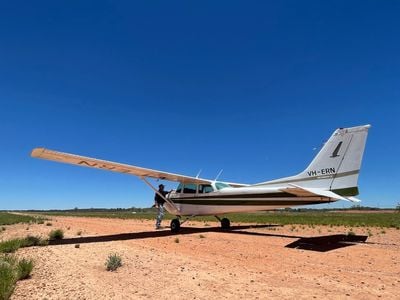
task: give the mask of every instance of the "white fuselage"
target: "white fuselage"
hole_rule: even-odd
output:
[[[184,216],[185,215],[216,215],[228,213],[263,211],[310,204],[326,203],[334,201],[331,198],[318,196],[314,197],[301,197],[285,192],[283,192],[276,188],[264,187],[240,187],[236,188],[229,187],[206,193],[188,193],[172,191],[167,197],[172,203],[165,203],[166,209],[172,214]]]

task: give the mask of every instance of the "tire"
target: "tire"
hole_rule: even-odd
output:
[[[221,221],[221,228],[225,230],[228,230],[230,227],[230,220],[227,218],[223,218]]]
[[[180,229],[180,223],[179,219],[175,218],[177,219],[173,219],[170,224],[170,228],[172,232],[178,232]]]

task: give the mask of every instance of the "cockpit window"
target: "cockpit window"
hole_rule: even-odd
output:
[[[185,184],[183,188],[183,193],[196,193],[197,187],[197,185],[195,184]]]
[[[216,186],[217,190],[220,190],[225,188],[230,187],[229,185],[221,182],[217,182],[216,184],[215,182],[215,188]]]
[[[181,183],[180,183],[177,188],[176,193],[181,193],[182,191],[183,184]]]

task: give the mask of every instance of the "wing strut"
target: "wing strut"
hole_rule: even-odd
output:
[[[139,178],[143,180],[149,187],[163,199],[177,212],[179,212],[179,211],[176,207],[173,202],[163,195],[155,188],[153,186],[146,178],[147,177],[139,176]]]

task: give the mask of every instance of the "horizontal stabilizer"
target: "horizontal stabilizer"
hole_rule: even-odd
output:
[[[349,201],[354,202],[361,202],[361,200],[355,197],[346,197]]]
[[[295,195],[304,197],[309,196],[320,196],[334,199],[339,200],[343,200],[353,202],[360,202],[360,200],[354,197],[344,197],[335,193],[331,191],[324,190],[319,188],[308,188],[302,187],[298,185],[292,184],[288,184],[293,187],[291,188],[284,189],[284,191]]]

